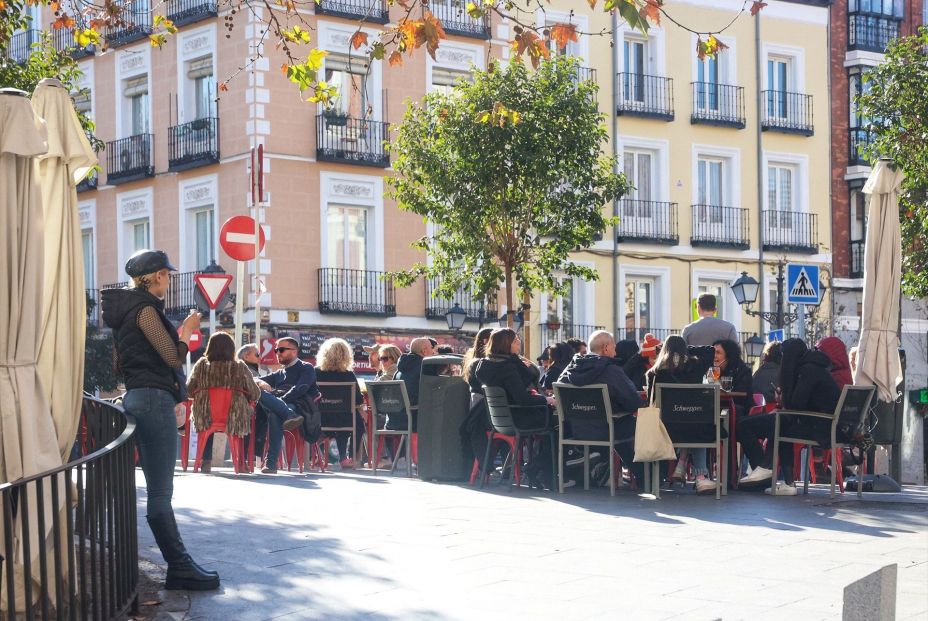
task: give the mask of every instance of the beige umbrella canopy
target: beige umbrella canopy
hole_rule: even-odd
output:
[[[897,387],[902,378],[902,370],[898,352],[899,342],[897,330],[899,317],[901,278],[901,241],[898,202],[903,173],[886,160],[879,160],[862,190],[870,196],[867,224],[861,327],[855,385],[876,385],[878,398],[886,403],[896,400]]]
[[[48,152],[39,157],[39,182],[44,210],[44,278],[41,335],[38,364],[57,433],[57,445],[63,460],[70,452],[79,422],[83,377],[86,324],[86,302],[81,234],[78,218],[76,184],[92,170],[97,161],[93,150],[81,126],[67,90],[55,79],[45,79],[40,82],[32,97],[34,111],[47,122],[48,134]]]

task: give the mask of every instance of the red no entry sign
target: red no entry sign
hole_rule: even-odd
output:
[[[201,347],[203,343],[203,335],[201,331],[197,330],[192,333],[190,339],[188,343],[188,351],[191,352],[197,351]],[[179,327],[177,330],[179,337],[182,333],[182,327]]]
[[[226,221],[221,227],[219,240],[222,248],[230,258],[240,261],[247,261],[255,258],[255,220],[248,216],[235,216]],[[265,246],[265,235],[262,227],[259,234],[261,251]]]

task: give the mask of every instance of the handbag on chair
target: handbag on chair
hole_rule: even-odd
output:
[[[638,409],[634,442],[634,462],[650,462],[675,459],[676,455],[672,442],[664,424],[661,420],[659,407],[654,406],[653,402],[649,406]]]

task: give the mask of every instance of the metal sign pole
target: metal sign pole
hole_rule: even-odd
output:
[[[260,218],[260,211],[264,201],[263,178],[263,169],[264,149],[263,144],[259,144],[257,150],[257,195],[253,202],[255,210],[254,216],[255,276],[254,283],[255,303],[254,307],[255,321],[255,343],[260,347],[261,340],[260,335],[261,331],[260,324],[261,319],[260,298],[261,294],[260,279],[261,270],[260,265],[260,233],[261,229]]]

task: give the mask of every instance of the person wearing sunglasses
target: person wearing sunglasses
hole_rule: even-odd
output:
[[[299,359],[299,343],[289,336],[278,339],[275,351],[278,361],[284,367],[275,372],[259,377],[256,381],[262,390],[257,407],[263,409],[267,416],[269,425],[267,458],[261,474],[276,474],[284,430],[291,430],[302,425],[305,417],[311,410],[313,402],[322,396],[316,383],[316,374],[313,366]]]
[[[398,370],[397,363],[402,353],[400,349],[394,345],[381,345],[380,350],[380,368],[379,373],[374,381],[389,381],[393,380]]]

